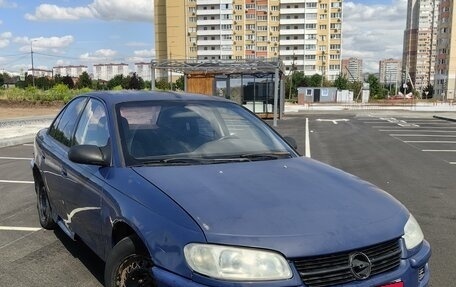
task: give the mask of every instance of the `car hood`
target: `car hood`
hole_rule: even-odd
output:
[[[239,245],[265,248],[277,250],[288,256],[308,256],[354,249],[374,244],[401,236],[409,213],[399,202],[382,190],[350,174],[313,160],[305,158],[294,158],[290,159],[223,164],[179,166],[141,167],[132,168],[140,175],[159,188],[184,209],[199,225],[210,243]]]

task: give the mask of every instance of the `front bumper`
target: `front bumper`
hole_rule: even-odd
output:
[[[381,274],[363,281],[357,281],[342,285],[336,286],[353,287],[366,287],[383,286],[393,282],[402,281],[404,287],[426,287],[429,285],[430,275],[428,261],[431,255],[431,250],[428,242],[424,241],[419,250],[414,255],[409,258],[402,260],[400,266],[394,271]],[[295,269],[294,271],[293,278],[286,281],[264,282],[257,283],[235,282],[226,282],[218,280],[213,280],[194,273],[193,280],[178,275],[157,267],[153,267],[152,270],[153,275],[157,282],[157,286],[164,287],[201,287],[218,286],[218,287],[253,286],[271,287],[286,286],[307,287],[301,281]]]

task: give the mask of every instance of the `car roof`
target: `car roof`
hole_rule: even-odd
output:
[[[119,103],[127,102],[144,101],[219,101],[232,102],[226,99],[216,96],[210,96],[198,94],[176,92],[166,91],[144,91],[124,90],[122,91],[112,91],[90,92],[79,96],[89,96],[101,99],[109,106],[115,105]]]

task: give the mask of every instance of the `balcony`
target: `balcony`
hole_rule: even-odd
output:
[[[290,46],[294,45],[295,46],[304,45],[304,39],[298,39],[282,40],[281,38],[280,43],[280,45],[283,46]]]
[[[305,22],[306,22],[304,18],[300,18],[296,19],[280,19],[280,25],[294,25],[305,24]]]
[[[215,19],[213,20],[197,20],[197,25],[199,26],[203,26],[208,25],[206,26],[213,25],[218,25],[216,26],[220,25],[221,21],[220,19]]]
[[[220,31],[222,31],[218,28],[219,29],[211,30],[198,30],[197,33],[198,36],[212,36],[210,35],[216,36],[220,35]]]
[[[305,11],[303,7],[299,8],[284,8],[280,9],[280,14],[282,15],[299,14],[304,14],[306,10]],[[302,1],[303,0],[299,1],[302,2]]]
[[[280,35],[302,35],[306,32],[305,31],[304,29],[283,29],[281,30],[280,31]],[[307,31],[309,31],[308,29]]]
[[[214,5],[214,1],[212,0],[198,0],[198,5]],[[232,0],[220,0],[215,4],[232,4]]]
[[[196,11],[196,15],[200,16],[215,15],[219,15],[221,14],[221,10],[219,9],[209,9],[205,10],[201,9],[199,9]]]
[[[220,39],[218,40],[198,40],[197,43],[198,46],[219,46],[221,44]]]
[[[221,51],[219,50],[198,50],[198,53],[197,51],[198,56],[219,56],[221,55]]]

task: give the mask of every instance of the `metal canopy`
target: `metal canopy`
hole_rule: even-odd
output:
[[[282,74],[284,67],[282,61],[278,59],[263,59],[241,60],[191,60],[187,59],[183,60],[168,59],[164,60],[151,60],[151,67],[157,69],[166,69],[178,73],[186,74],[199,73],[222,74],[255,74],[259,73],[274,74],[277,68]]]
[[[284,67],[283,62],[277,58],[272,59],[254,59],[232,60],[198,60],[186,59],[182,60],[176,59],[154,60],[151,61],[151,89],[155,91],[155,70],[158,69],[166,70],[186,75],[197,74],[210,74],[215,75],[222,74],[226,75],[245,74],[255,75],[256,74],[274,74],[274,99],[273,112],[274,116],[273,121],[273,126],[277,126],[279,97],[279,83],[281,83],[281,103],[280,114],[283,114],[283,101],[284,97],[283,90],[283,81],[281,82],[280,79],[283,75]]]

